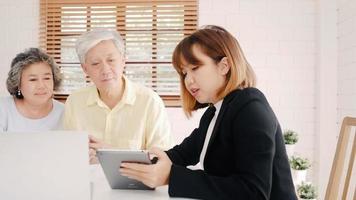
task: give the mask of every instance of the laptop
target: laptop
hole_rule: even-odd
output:
[[[23,199],[30,200],[90,200],[89,166],[88,149],[88,138],[87,134],[77,132],[61,131],[50,131],[46,132],[36,132],[31,133],[27,132],[20,133],[6,132],[0,132],[0,199],[23,200]]]

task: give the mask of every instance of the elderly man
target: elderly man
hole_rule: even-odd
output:
[[[158,147],[164,149],[168,149],[173,145],[169,121],[162,101],[158,95],[150,89],[134,83],[127,79],[123,74],[125,63],[124,43],[120,36],[116,31],[112,31],[100,29],[83,34],[78,40],[76,44],[76,50],[83,70],[90,78],[94,86],[87,87],[73,93],[69,96],[65,104],[64,125],[66,129],[86,131],[90,134],[90,162],[95,164],[96,160],[95,154],[97,149],[102,148],[137,149],[148,149],[152,147]]]

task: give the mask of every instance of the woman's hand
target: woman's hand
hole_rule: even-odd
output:
[[[156,164],[146,165],[148,164],[128,163],[122,163],[119,170],[123,176],[143,182],[146,185],[152,188],[168,184],[172,162],[171,161],[165,152],[159,149],[155,148],[148,152],[157,156],[158,160]]]

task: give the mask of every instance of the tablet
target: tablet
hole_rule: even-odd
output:
[[[141,182],[136,180],[130,179],[126,177],[121,175],[119,169],[122,162],[131,162],[138,163],[151,164],[151,160],[150,160],[148,152],[140,150],[128,150],[106,149],[97,149],[97,155],[105,175],[112,189],[125,189],[148,190],[152,190],[155,188],[151,188],[145,185]]]

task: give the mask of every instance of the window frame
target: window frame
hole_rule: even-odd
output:
[[[46,51],[49,55],[53,56],[55,60],[60,67],[67,64],[80,65],[80,63],[68,63],[63,62],[61,50],[62,39],[67,36],[74,37],[81,34],[63,32],[61,20],[58,24],[58,20],[63,16],[63,8],[70,5],[86,7],[87,12],[85,17],[86,21],[86,31],[91,30],[93,14],[92,16],[93,6],[116,6],[116,18],[115,29],[119,32],[126,42],[125,38],[127,33],[126,24],[126,16],[125,14],[128,10],[128,5],[146,5],[156,9],[152,9],[152,27],[151,58],[151,62],[127,60],[126,65],[139,64],[145,64],[150,65],[151,75],[152,89],[156,91],[155,88],[159,86],[158,67],[160,64],[167,65],[172,65],[171,61],[165,60],[160,60],[157,56],[157,52],[158,44],[157,40],[159,32],[157,17],[157,6],[166,3],[181,5],[184,9],[184,14],[183,23],[184,29],[180,31],[183,35],[181,39],[195,31],[197,29],[198,19],[198,0],[169,0],[171,1],[155,0],[148,1],[142,0],[102,0],[99,2],[95,2],[88,0],[40,0],[40,47]],[[181,107],[180,94],[171,95],[163,94],[159,94],[167,107]],[[69,93],[55,91],[54,98],[64,102],[69,94]],[[89,78],[85,75],[85,82],[86,84],[90,82]],[[180,91],[179,76],[177,85]],[[123,9],[123,13],[119,11]],[[58,45],[54,45],[57,41]],[[58,25],[60,25],[58,32]]]

